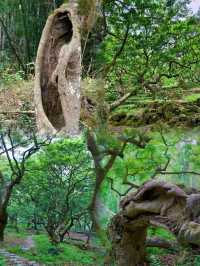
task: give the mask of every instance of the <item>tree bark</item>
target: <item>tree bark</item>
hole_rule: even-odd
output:
[[[98,217],[98,211],[97,213],[98,207],[98,201],[99,193],[102,183],[104,180],[105,176],[100,175],[99,176],[97,172],[96,175],[96,181],[94,190],[91,203],[90,206],[90,212],[92,223],[92,230],[94,230],[96,232],[100,232],[101,230],[101,228]]]
[[[36,115],[38,130],[41,135],[52,134],[61,131],[68,135],[77,135],[79,131],[80,105],[80,87],[81,65],[81,46],[79,26],[79,18],[77,14],[77,6],[70,1],[68,4],[64,4],[51,15],[50,15],[44,28],[39,46],[37,56],[35,74],[35,90],[34,94],[35,98]]]
[[[109,229],[109,233],[112,243],[112,256],[115,260],[116,264],[120,266],[139,266],[145,265],[145,259],[146,255],[145,250],[145,245],[147,234],[147,230],[149,222],[148,219],[139,220],[139,221],[135,220],[133,225],[133,222],[128,220],[119,214],[114,217],[111,222]]]
[[[118,155],[123,152],[124,146],[121,151],[117,150],[113,152],[115,153],[109,156],[111,157],[108,160],[107,164],[103,167],[102,166],[102,160],[103,158],[95,139],[95,135],[91,132],[88,131],[87,136],[87,142],[88,150],[90,151],[94,161],[95,169],[95,186],[90,207],[90,212],[93,225],[92,227],[94,231],[99,232],[101,231],[101,227],[99,222],[97,210],[98,210],[98,198],[101,187],[102,184],[105,179],[105,178],[109,171],[112,167]],[[110,153],[106,154],[109,155],[109,154]]]
[[[163,181],[152,180],[152,181],[147,182],[135,192],[128,195],[121,201],[120,205],[122,209],[118,215],[114,216],[109,227],[109,234],[112,244],[112,255],[117,265],[122,266],[128,265],[133,266],[145,265],[145,246],[152,245],[167,248],[171,243],[167,242],[163,242],[157,239],[150,242],[146,240],[148,226],[154,224],[158,224],[162,225],[174,234],[179,244],[193,247],[193,245],[200,247],[200,215],[199,211],[200,207],[200,193],[186,195],[186,192],[177,186]]]
[[[4,240],[4,232],[7,224],[8,218],[8,216],[6,211],[1,205],[0,207],[0,242],[3,242]]]

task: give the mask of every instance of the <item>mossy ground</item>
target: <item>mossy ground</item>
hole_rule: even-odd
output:
[[[128,103],[124,104],[114,111],[110,116],[110,123],[114,126],[120,126],[137,127],[149,125],[153,125],[156,123],[165,123],[171,126],[186,127],[195,127],[200,125],[200,94],[198,90],[194,91],[191,90],[189,94],[188,90],[184,95],[184,92],[181,98],[157,99],[156,100],[149,97],[145,97],[141,95],[140,97],[134,97],[130,99]]]

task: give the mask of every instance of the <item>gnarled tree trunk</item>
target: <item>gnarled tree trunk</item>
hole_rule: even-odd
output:
[[[148,219],[145,219],[137,221],[137,220],[130,224],[128,223],[126,218],[119,214],[113,218],[109,228],[111,243],[112,241],[112,255],[118,265],[123,266],[128,266],[143,265],[145,258],[145,243],[147,235],[147,230],[149,222]]]
[[[114,216],[109,227],[109,233],[112,244],[112,254],[117,265],[122,266],[128,265],[133,266],[145,265],[145,248],[147,240],[146,235],[149,224],[159,224],[161,225],[173,233],[177,238],[179,244],[183,245],[200,246],[200,193],[191,194],[189,195],[176,185],[161,181],[157,181],[153,180],[146,183],[135,193],[131,193],[121,201],[121,209],[120,213]]]
[[[71,1],[67,4],[64,4],[50,15],[43,31],[37,54],[35,74],[35,88],[34,93],[35,99],[36,115],[38,130],[40,134],[52,134],[61,131],[68,135],[77,135],[79,131],[80,103],[80,87],[81,65],[81,47],[79,25],[79,17],[77,13],[77,6],[76,1]]]

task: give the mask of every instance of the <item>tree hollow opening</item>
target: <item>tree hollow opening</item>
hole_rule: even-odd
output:
[[[62,109],[60,97],[58,90],[58,74],[54,78],[53,76],[59,61],[59,57],[62,46],[70,42],[72,38],[73,34],[73,26],[71,21],[69,18],[69,14],[66,10],[58,13],[54,16],[50,30],[47,37],[43,52],[43,59],[41,71],[41,87],[42,103],[44,111],[47,117],[55,129],[60,130],[65,126],[65,122]]]

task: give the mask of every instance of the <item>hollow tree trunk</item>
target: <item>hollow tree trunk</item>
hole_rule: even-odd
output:
[[[81,46],[79,26],[79,18],[77,14],[77,6],[70,1],[68,4],[64,4],[51,15],[49,17],[44,28],[37,54],[35,74],[35,88],[34,92],[35,100],[37,126],[40,134],[53,134],[57,132],[62,131],[68,135],[77,135],[79,131],[80,103],[80,87],[81,65]]]

